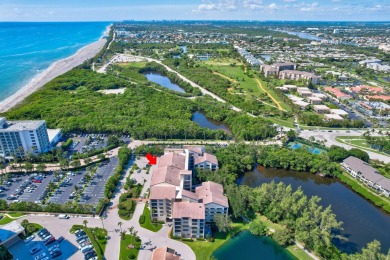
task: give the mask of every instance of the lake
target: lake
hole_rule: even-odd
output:
[[[272,260],[285,260],[296,259],[290,253],[280,246],[274,241],[270,237],[256,236],[252,235],[248,230],[238,233],[234,238],[229,240],[218,249],[214,252],[212,256],[219,260],[234,260],[238,259],[253,260],[263,259]]]
[[[224,130],[226,133],[231,134],[231,130],[230,129],[227,125],[222,122],[217,121],[205,116],[205,114],[201,111],[196,111],[192,116],[192,121],[199,125],[201,127],[210,128],[208,129],[217,130]]]
[[[375,239],[380,241],[382,252],[387,252],[390,247],[390,216],[345,186],[336,179],[322,177],[314,174],[290,171],[279,169],[273,169],[265,168],[260,166],[253,171],[247,173],[237,181],[240,184],[244,184],[253,187],[257,187],[264,183],[268,183],[273,180],[276,182],[283,182],[290,185],[296,190],[300,186],[305,194],[310,197],[316,195],[322,198],[321,203],[324,207],[331,205],[333,211],[336,215],[338,220],[343,222],[343,234],[350,240],[345,242],[338,241],[334,241],[335,245],[342,251],[348,253],[352,253],[358,251],[368,243]]]
[[[148,80],[158,84],[164,87],[178,92],[185,93],[184,89],[183,89],[179,86],[176,84],[172,83],[170,79],[166,76],[162,75],[161,73],[155,72],[146,72],[144,74]]]
[[[322,39],[314,35],[308,33],[302,32],[289,31],[281,30],[276,30],[278,31],[286,33],[290,35],[294,35],[299,37],[299,38],[311,40],[317,41],[321,41]]]

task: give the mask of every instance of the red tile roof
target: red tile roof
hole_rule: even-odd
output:
[[[205,207],[203,203],[199,203],[181,202],[175,202],[174,204],[173,202],[172,218],[182,218],[201,219],[205,219]]]

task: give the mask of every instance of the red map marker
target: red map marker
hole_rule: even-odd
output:
[[[157,161],[157,157],[155,156],[153,156],[149,153],[147,153],[146,157],[148,160],[150,165],[155,165]]]

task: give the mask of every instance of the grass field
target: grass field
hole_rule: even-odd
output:
[[[121,239],[120,246],[120,259],[118,260],[126,260],[133,259],[137,259],[139,251],[140,246],[142,242],[140,241],[142,240],[137,241],[137,238],[128,234],[126,234],[124,240]],[[134,245],[134,248],[128,247],[128,246],[132,244]]]
[[[12,219],[6,216],[4,216],[0,221],[0,225],[4,225],[10,223],[11,222],[15,220],[13,219]]]
[[[354,147],[359,148],[363,150],[370,151],[380,154],[384,155],[389,156],[389,154],[384,153],[378,150],[371,148],[370,144],[367,143],[365,138],[361,136],[338,136],[337,138],[336,136],[336,141],[350,145]]]
[[[142,227],[151,231],[155,232],[159,231],[162,227],[162,224],[158,223],[152,223],[151,220],[150,211],[147,205],[145,205],[143,213],[140,217],[140,220],[143,215],[145,220],[142,224],[140,222],[141,227]]]
[[[200,66],[205,66],[213,71],[217,75],[226,79],[233,83],[233,88],[229,90],[231,93],[240,94],[253,95],[257,97],[262,103],[266,105],[264,109],[268,109],[272,110],[276,108],[280,110],[290,111],[291,109],[285,104],[280,100],[273,90],[267,87],[266,84],[257,78],[254,77],[251,71],[246,73],[242,63],[238,63],[234,66],[229,65],[237,61],[232,59],[213,59],[203,62],[199,62]]]

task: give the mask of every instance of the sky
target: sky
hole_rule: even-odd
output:
[[[0,0],[0,21],[110,21],[135,20],[253,20],[320,21],[390,21],[390,0]]]

